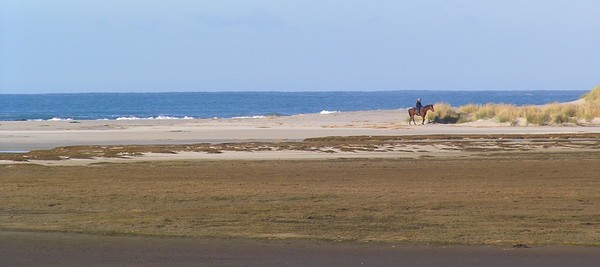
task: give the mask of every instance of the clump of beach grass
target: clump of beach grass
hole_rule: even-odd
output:
[[[526,106],[523,111],[523,115],[526,120],[527,125],[528,124],[544,125],[547,123],[549,116],[548,118],[548,113],[544,113],[540,107],[532,106]]]
[[[598,85],[592,90],[583,96],[583,99],[587,102],[593,103],[597,103],[600,102],[600,85]]]
[[[516,124],[518,118],[521,117],[521,110],[517,107],[513,105],[509,105],[504,104],[500,105],[496,114],[496,120],[501,123],[509,122],[513,125]]]
[[[425,118],[429,121],[433,121],[439,123],[456,123],[460,121],[461,117],[460,113],[457,112],[452,106],[447,103],[438,103],[434,105],[435,112],[429,112]]]
[[[547,113],[548,118],[551,123],[558,124],[578,122],[576,118],[578,106],[574,104],[567,104],[553,103],[545,106],[544,105],[543,112]]]
[[[473,114],[475,119],[483,119],[494,118],[498,108],[498,104],[485,104],[487,105],[480,106],[480,108],[476,110],[474,114]]]
[[[600,85],[594,88],[594,89],[583,96],[584,102],[579,108],[578,111],[577,116],[586,120],[589,121],[593,120],[595,118],[600,118]]]

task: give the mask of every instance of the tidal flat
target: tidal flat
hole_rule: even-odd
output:
[[[63,232],[109,235],[177,236],[203,238],[297,239],[380,243],[397,242],[413,244],[518,245],[536,246],[555,245],[600,246],[600,150],[575,148],[548,152],[510,149],[450,157],[308,159],[304,160],[187,160],[136,161],[121,163],[99,163],[77,166],[47,166],[25,163],[0,165],[0,228],[4,231]]]

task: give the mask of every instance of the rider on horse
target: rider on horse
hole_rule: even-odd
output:
[[[411,121],[416,125],[416,123],[414,120],[414,116],[418,116],[422,117],[422,123],[420,124],[424,124],[428,110],[429,111],[435,112],[433,105],[430,105],[422,106],[421,101],[421,99],[418,99],[415,107],[408,109],[409,117],[410,115],[409,123],[410,125]]]

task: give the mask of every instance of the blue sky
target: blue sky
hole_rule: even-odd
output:
[[[600,83],[600,0],[438,1],[434,0],[394,1],[373,0],[369,1],[285,1],[281,0],[247,1],[164,1],[142,0],[114,1],[65,1],[0,0],[0,93],[101,92],[208,91],[310,91],[443,90],[589,90]]]

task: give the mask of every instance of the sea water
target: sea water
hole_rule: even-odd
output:
[[[103,120],[168,119],[221,118],[259,118],[267,116],[284,116],[300,114],[345,112],[350,111],[404,109],[414,106],[417,98],[421,98],[424,105],[443,102],[456,107],[467,104],[501,103],[519,105],[538,105],[556,102],[568,102],[581,98],[587,91],[564,90],[560,91],[440,91],[422,91],[334,92],[180,92],[158,93],[85,93],[63,94],[0,94],[0,121],[45,120]]]

